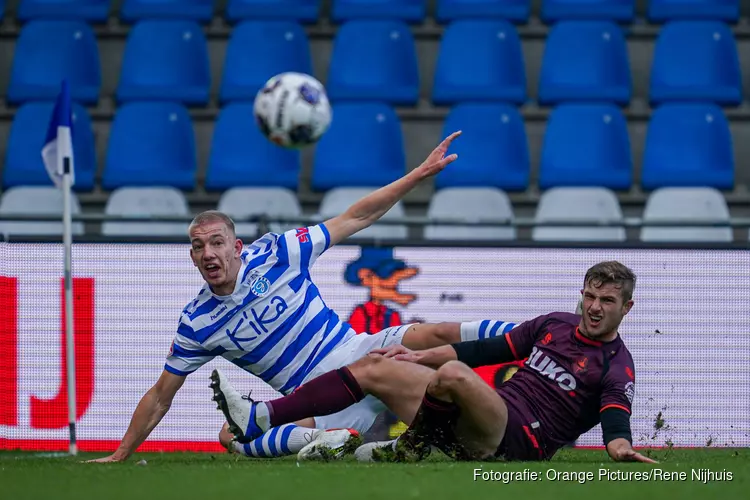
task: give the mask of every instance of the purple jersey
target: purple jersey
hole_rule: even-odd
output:
[[[634,392],[635,371],[632,357],[619,335],[612,341],[604,343],[585,338],[578,330],[580,315],[558,312],[538,317],[521,324],[504,335],[516,359],[528,358],[520,370],[496,390],[511,407],[528,409],[539,422],[538,432],[543,442],[539,444],[547,456],[551,456],[561,447],[575,440],[600,422],[600,412],[607,408],[618,408],[630,413]]]

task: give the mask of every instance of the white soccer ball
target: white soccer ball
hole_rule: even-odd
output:
[[[307,74],[288,72],[273,76],[257,94],[254,103],[254,113],[257,124],[262,133],[272,142],[285,148],[300,148],[317,142],[329,127],[332,116],[332,110],[324,87],[318,80]]]

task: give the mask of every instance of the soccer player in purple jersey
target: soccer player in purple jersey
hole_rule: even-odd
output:
[[[364,461],[381,460],[412,461],[424,458],[433,445],[455,459],[472,460],[494,458],[510,460],[549,460],[562,447],[600,423],[607,452],[616,461],[654,462],[633,449],[629,418],[634,394],[635,372],[633,360],[618,332],[620,323],[633,306],[632,296],[636,279],[634,273],[620,262],[596,263],[585,275],[582,293],[582,314],[550,313],[525,322],[503,335],[492,338],[458,343],[421,351],[411,351],[401,346],[375,351],[351,365],[327,373],[309,382],[287,397],[264,403],[229,397],[235,402],[225,413],[229,421],[242,422],[242,429],[262,430],[306,417],[336,412],[373,394],[410,426],[398,440],[364,444],[356,452],[357,458]],[[471,368],[528,358],[523,367],[497,390],[488,386]],[[312,442],[300,452],[300,458],[326,456],[321,443]]]

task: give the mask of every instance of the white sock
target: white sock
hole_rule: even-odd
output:
[[[314,429],[298,426],[294,424],[286,424],[281,426],[273,428],[251,442],[245,444],[234,442],[233,445],[235,452],[248,457],[264,458],[285,456],[298,453],[303,447],[316,438],[319,433],[324,431],[318,429]]]
[[[461,323],[461,341],[472,341],[482,339],[490,338],[502,335],[513,329],[517,324],[509,322],[486,320],[478,321]]]
[[[262,402],[257,404],[255,409],[256,413],[255,418],[256,423],[261,429],[265,429],[267,431],[271,431],[270,420],[270,412],[267,404]]]

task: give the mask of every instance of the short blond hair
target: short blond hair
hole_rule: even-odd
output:
[[[234,222],[229,216],[222,212],[217,210],[208,210],[198,214],[191,222],[188,229],[188,233],[190,233],[194,227],[213,222],[223,222],[233,237],[236,237],[235,226]]]

